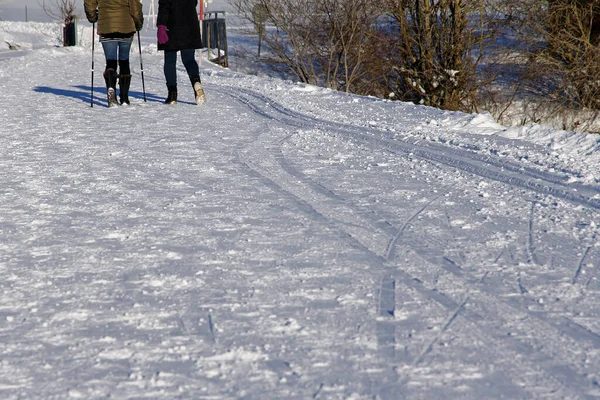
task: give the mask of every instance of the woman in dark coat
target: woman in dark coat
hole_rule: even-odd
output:
[[[164,72],[168,91],[168,95],[165,104],[177,104],[177,76],[176,72],[177,52],[180,51],[182,63],[184,64],[194,90],[196,103],[200,105],[206,100],[200,78],[198,63],[195,59],[195,49],[202,48],[200,29],[197,10],[198,0],[159,0],[159,6],[157,20],[157,28],[158,50],[164,50]]]

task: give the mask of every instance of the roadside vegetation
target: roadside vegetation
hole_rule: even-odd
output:
[[[260,58],[275,68],[303,82],[326,87],[345,92],[416,103],[448,110],[471,112],[488,112],[505,125],[541,123],[562,129],[600,132],[600,123],[596,121],[600,107],[600,0],[254,0],[229,0],[239,15],[251,23],[261,46]]]

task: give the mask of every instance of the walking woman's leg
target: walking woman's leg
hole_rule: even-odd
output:
[[[184,66],[193,85],[193,83],[195,78],[200,79],[199,74],[199,67],[197,62],[195,58],[195,49],[185,49],[181,51],[181,59]]]
[[[106,62],[106,67],[102,77],[104,77],[107,89],[108,105],[110,107],[118,105],[116,98],[116,86],[117,74],[116,72],[118,63],[117,58],[117,42],[113,41],[107,41],[101,42],[105,54]]]
[[[116,71],[118,63],[117,58],[117,42],[111,41],[107,42],[101,42],[104,51],[106,63],[105,72],[105,76],[110,68],[114,71]]]
[[[177,86],[176,64],[177,60],[177,51],[164,51],[164,73],[166,81],[167,86]]]
[[[129,59],[130,51],[132,42],[130,40],[118,41],[119,55],[118,54],[119,62],[119,92],[120,104],[131,104],[128,96],[131,80],[131,73]]]
[[[181,51],[181,58],[184,65],[188,74],[190,81],[194,90],[195,99],[197,104],[199,105],[205,102],[206,98],[201,82],[199,71],[199,67],[197,62],[195,58],[195,49],[186,49]]]
[[[164,51],[164,72],[166,83],[168,90],[168,96],[165,103],[170,104],[176,104],[177,100],[177,78],[176,71],[177,51]]]
[[[113,41],[107,41],[105,42],[101,42],[104,52],[106,63],[106,69],[113,68],[111,69],[116,69],[117,65],[118,53],[118,46],[117,42]]]
[[[130,40],[117,41],[118,45],[119,75],[131,75],[130,68],[130,64],[129,60],[131,47],[132,43]]]

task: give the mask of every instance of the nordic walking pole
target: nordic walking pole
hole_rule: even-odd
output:
[[[144,81],[143,66],[142,59],[141,42],[140,35],[139,31],[137,32],[138,36],[138,43],[140,60],[141,74],[142,83],[143,93],[143,97],[145,103],[146,101],[145,85]]]
[[[93,107],[93,96],[94,84],[93,86],[94,78],[94,54],[95,34],[95,22],[93,23],[92,36],[92,54],[91,75],[91,100],[90,107]]]

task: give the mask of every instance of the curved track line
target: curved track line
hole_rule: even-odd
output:
[[[345,137],[350,137],[367,145],[382,148],[397,154],[411,155],[451,167],[486,178],[562,199],[596,209],[600,209],[600,188],[588,185],[567,183],[565,177],[544,171],[528,168],[489,156],[485,156],[463,149],[407,137],[402,140],[388,138],[388,133],[372,128],[332,122],[303,114],[286,108],[266,96],[254,92],[247,89],[224,86],[219,86],[220,90],[247,106],[254,112],[268,119],[281,122],[285,125],[302,128],[314,128],[337,133]]]
[[[552,324],[529,311],[498,299],[480,279],[475,279],[459,267],[451,268],[443,263],[443,267],[460,279],[457,284],[476,287],[483,292],[470,295],[471,300],[484,305],[483,309],[497,310],[493,313],[487,313],[485,318],[465,308],[463,315],[480,329],[485,326],[484,332],[496,332],[500,326],[506,329],[516,326],[522,327],[522,319],[526,317],[528,331],[524,332],[522,338],[514,337],[501,341],[489,338],[491,345],[501,347],[505,351],[520,353],[519,349],[527,348],[527,355],[543,364],[548,364],[555,352],[562,353],[561,362],[569,360],[568,365],[562,365],[558,368],[543,369],[543,373],[552,379],[558,378],[560,385],[576,392],[583,387],[593,388],[593,383],[587,377],[590,373],[585,367],[572,365],[571,354],[583,354],[587,351],[579,345],[576,339],[581,338],[581,332]],[[316,184],[310,184],[311,180],[285,162],[279,146],[288,136],[283,139],[268,129],[268,133],[264,133],[250,146],[241,152],[240,156],[245,164],[290,194],[308,204],[318,213],[338,226],[361,244],[368,251],[383,259],[380,264],[389,272],[389,263],[386,257],[391,255],[398,238],[404,229],[398,229],[390,238],[390,230],[384,231],[369,217],[357,212],[346,202],[331,193],[323,192],[324,188],[316,190]],[[400,282],[417,289],[450,310],[462,310],[465,304],[458,305],[451,302],[441,293],[436,294],[415,283],[415,278],[399,270],[393,270],[393,276],[398,277]],[[278,121],[287,126],[291,125],[287,117],[279,119],[259,108],[249,100],[232,95],[234,99],[248,105],[254,111],[268,119]],[[537,347],[545,354],[548,347],[551,354],[535,356]],[[598,347],[599,341],[589,337],[593,347]],[[295,122],[292,126],[304,126],[301,120]],[[565,334],[572,337],[568,341],[563,338]],[[421,209],[409,219],[413,218],[420,213]],[[520,361],[529,365],[527,360]],[[488,321],[491,316],[493,322]]]

